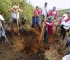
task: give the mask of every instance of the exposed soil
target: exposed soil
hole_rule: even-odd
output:
[[[12,48],[9,47],[7,43],[3,44],[0,40],[0,60],[44,60],[45,56],[49,55],[51,52],[51,56],[55,57],[56,60],[61,60],[62,56],[66,55],[65,54],[64,50],[65,52],[64,48],[63,50],[64,44],[61,43],[62,40],[61,39],[59,36],[59,32],[54,33],[53,37],[49,37],[51,38],[49,42],[50,43],[45,43],[44,38],[42,35],[42,39],[39,45],[40,33],[40,32],[38,28],[36,27],[34,28],[30,28],[32,29],[27,30],[23,28],[23,29],[19,31],[20,33],[20,35],[18,35],[16,30],[18,30],[16,28],[9,32],[7,29],[6,33],[7,37],[10,42],[12,46],[11,45]],[[52,40],[54,36],[54,40],[52,42]]]

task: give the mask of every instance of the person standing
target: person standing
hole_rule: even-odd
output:
[[[48,14],[49,11],[47,7],[48,3],[46,2],[45,1],[44,8],[43,6],[41,13],[42,11],[42,22],[44,21],[45,15],[47,18]]]
[[[52,16],[54,18],[52,19],[57,19],[58,17],[58,10],[57,12],[55,5],[52,10],[49,12],[49,16]]]
[[[63,16],[59,19],[58,24],[56,27],[56,31],[60,25],[61,26],[63,22],[67,19],[67,14],[63,14]],[[62,30],[62,29],[61,28],[61,30]]]
[[[62,22],[61,27],[63,30],[62,29],[63,35],[63,41],[66,35],[66,32],[69,32],[70,26],[70,10],[68,11],[67,12],[67,17],[68,15],[67,20],[66,18],[64,22]]]
[[[54,34],[53,33],[53,29],[54,23],[52,16],[49,16],[47,19],[46,24],[44,36],[46,44],[47,42],[48,44],[48,42],[50,35]]]
[[[40,23],[40,19],[39,19],[41,12],[38,6],[36,6],[36,9],[34,11],[34,16],[32,18],[32,27],[33,29],[35,24],[36,24],[40,30],[41,32]]]
[[[5,31],[5,22],[3,17],[0,13],[0,17],[1,21],[4,31]]]
[[[18,18],[18,23],[20,28],[20,21],[19,14],[21,11],[21,10],[18,6],[14,6],[10,9],[11,15],[11,16],[8,22],[8,29],[10,29],[12,23],[15,19],[17,21]]]
[[[2,15],[0,15],[0,41],[1,39],[4,43],[5,41],[5,27],[3,21],[4,23],[4,19]]]

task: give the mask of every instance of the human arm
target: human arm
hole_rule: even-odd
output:
[[[54,24],[54,21],[50,22],[52,23],[46,22],[46,25],[51,26],[55,25]]]

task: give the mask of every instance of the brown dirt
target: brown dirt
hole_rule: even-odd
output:
[[[8,39],[12,45],[12,49],[6,44],[2,44],[4,43],[0,42],[0,60],[44,60],[44,52],[46,54],[51,53],[52,56],[53,54],[53,58],[54,56],[57,60],[61,60],[61,57],[64,56],[64,50],[61,48],[64,46],[61,46],[60,41],[60,40],[58,32],[53,34],[55,35],[53,36],[52,34],[50,41],[49,39],[50,42],[48,44],[44,42],[44,38],[42,36],[42,40],[40,44],[39,43],[40,36],[40,32],[38,28],[39,27],[34,27],[36,28],[32,28],[28,30],[24,29],[23,29],[18,32],[20,32],[20,36],[19,34],[18,36],[15,28],[13,32],[13,29],[10,33],[7,29],[6,34],[8,38]],[[57,39],[58,37],[59,39]],[[47,52],[49,53],[46,53]]]

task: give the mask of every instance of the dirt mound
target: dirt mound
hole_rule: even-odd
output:
[[[40,31],[37,26],[34,28],[32,28],[28,30],[23,28],[19,30],[20,35],[17,34],[17,29],[13,29],[10,31],[6,30],[6,35],[8,39],[12,45],[12,50],[7,46],[8,47],[4,46],[4,48],[2,48],[3,46],[1,44],[3,43],[0,44],[1,46],[0,49],[1,47],[0,51],[3,55],[2,55],[1,54],[1,58],[4,58],[2,56],[6,57],[8,58],[4,59],[2,60],[44,60],[44,54],[41,53],[45,53],[45,58],[46,56],[46,55],[54,58],[60,60],[63,55],[64,57],[63,44],[62,46],[60,41],[61,39],[59,37],[59,32],[58,31],[52,35],[50,35],[49,43],[45,43],[44,38],[44,36],[41,37],[42,39],[39,45],[40,35],[41,34]],[[5,49],[7,51],[3,53],[2,53]],[[8,55],[8,57],[6,56],[4,54],[9,54]],[[25,57],[26,55],[26,58],[23,57]],[[10,57],[9,55],[10,53]],[[15,58],[14,56],[15,54]],[[25,56],[24,55],[25,53]],[[28,59],[29,58],[31,59]],[[40,59],[41,58],[43,59]]]

